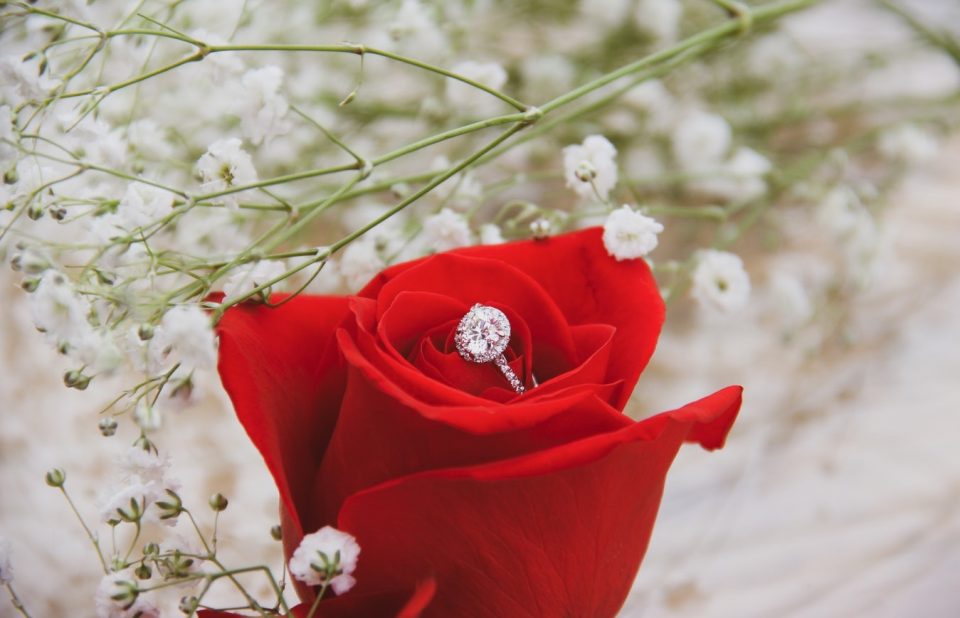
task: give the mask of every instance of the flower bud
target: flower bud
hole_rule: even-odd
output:
[[[273,525],[270,530],[270,534],[273,539],[277,541],[282,541],[282,529],[280,525]]]
[[[166,493],[170,498],[170,500],[157,501],[156,505],[161,512],[160,519],[164,520],[171,519],[178,517],[184,510],[181,499],[177,493],[170,489],[166,489]]]
[[[124,610],[128,609],[134,605],[140,593],[137,585],[133,582],[126,580],[121,580],[114,583],[115,588],[115,592],[109,597],[120,604]]]
[[[35,292],[39,285],[39,279],[33,278],[26,279],[21,283],[21,287],[26,293],[31,293]]]
[[[185,596],[180,599],[179,607],[180,611],[189,616],[192,616],[196,611],[199,606],[199,599],[194,596]]]
[[[59,488],[63,487],[65,483],[66,474],[64,470],[60,468],[53,468],[47,472],[45,478],[46,482],[50,487]]]
[[[596,178],[597,174],[596,168],[588,161],[584,160],[579,163],[575,169],[574,174],[576,178],[582,182],[590,182]]]
[[[83,374],[81,370],[69,370],[64,375],[63,380],[65,385],[70,388],[74,388],[78,390],[85,390],[90,383],[91,377]]]
[[[115,435],[118,425],[117,421],[111,417],[107,417],[99,420],[98,426],[101,433],[104,437],[109,437]]]
[[[152,575],[152,570],[148,564],[143,563],[134,570],[134,573],[139,579],[144,580],[150,579]]]
[[[530,225],[531,232],[534,238],[538,240],[546,239],[551,234],[553,226],[551,222],[546,217],[540,217],[532,222]]]
[[[127,508],[117,508],[117,512],[121,520],[130,523],[138,523],[142,518],[144,513],[145,501],[136,499],[132,497]]]
[[[27,215],[30,219],[35,221],[40,219],[43,216],[44,210],[42,205],[37,203],[32,203],[27,209]]]
[[[158,556],[160,552],[160,548],[158,544],[154,542],[150,542],[145,545],[143,549],[143,553],[144,557]]]
[[[67,212],[65,208],[61,206],[51,207],[49,211],[52,218],[57,221],[62,221],[67,217]]]
[[[208,502],[211,508],[216,512],[221,512],[225,510],[228,505],[228,501],[221,493],[216,493],[211,495]]]
[[[153,326],[149,324],[141,324],[137,330],[137,334],[140,340],[147,341],[153,338],[155,330]]]

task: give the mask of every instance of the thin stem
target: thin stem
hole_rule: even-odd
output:
[[[104,574],[109,573],[109,569],[102,553],[98,539],[92,532],[85,522],[67,491],[64,485],[60,485],[60,490],[67,501],[71,509],[83,528],[88,538],[95,550],[102,567]]]
[[[239,45],[216,45],[208,47],[210,53],[234,51],[278,51],[301,52],[351,53],[359,55],[369,54],[383,57],[406,64],[462,82],[487,93],[503,101],[520,111],[525,111],[530,107],[502,92],[462,75],[416,59],[400,55],[389,51],[357,44],[323,45],[287,45],[267,44],[255,45],[241,44]]]
[[[20,614],[26,618],[31,618],[30,614],[16,593],[11,583],[7,582],[5,586],[10,596],[12,605]]]

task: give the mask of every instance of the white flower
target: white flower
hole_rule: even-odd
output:
[[[4,537],[0,537],[0,584],[10,584],[13,580],[13,571],[11,554],[12,554],[11,542]]]
[[[447,78],[446,87],[446,96],[448,101],[462,113],[467,114],[482,114],[488,111],[499,109],[503,104],[495,97],[471,85],[456,79]],[[508,76],[506,70],[498,64],[467,61],[455,65],[450,71],[495,90],[500,90],[506,83]]]
[[[869,216],[855,192],[847,186],[840,186],[830,190],[817,207],[816,218],[819,224],[825,228],[837,239],[846,239],[853,235],[857,229],[864,225]]]
[[[388,28],[391,38],[399,43],[402,48],[410,53],[424,57],[434,57],[443,52],[447,46],[446,37],[432,16],[419,0],[403,0]]]
[[[139,182],[133,182],[128,185],[123,198],[119,202],[117,210],[120,225],[126,230],[131,231],[156,222],[173,212],[173,195],[167,191],[151,185]]]
[[[339,265],[339,270],[349,289],[355,291],[363,287],[367,282],[384,268],[386,264],[377,250],[375,243],[366,237],[349,244],[342,254]]]
[[[333,575],[329,583],[334,592],[339,595],[348,591],[356,583],[351,574],[355,571],[360,553],[360,547],[353,536],[326,525],[318,531],[305,536],[289,561],[289,571],[293,577],[309,586],[322,585],[328,575]]]
[[[160,457],[155,450],[143,448],[135,445],[128,448],[119,462],[122,470],[129,476],[136,476],[147,481],[156,481],[162,485],[166,483],[166,474],[170,464],[168,456]]]
[[[706,170],[716,169],[730,148],[732,137],[732,130],[726,120],[718,115],[701,111],[697,111],[687,115],[679,122],[672,135],[672,148],[675,160],[686,171],[702,172]]]
[[[209,316],[197,305],[182,305],[171,308],[163,317],[159,325],[155,330],[154,338],[162,350],[173,354],[178,361],[192,368],[211,368],[216,364],[217,354],[214,334]]]
[[[812,301],[801,279],[793,274],[779,269],[771,277],[769,284],[770,292],[775,308],[782,323],[788,328],[795,328],[806,322],[814,315],[815,309]]]
[[[650,79],[639,84],[628,91],[624,96],[624,101],[642,110],[647,116],[647,122],[650,129],[658,133],[662,133],[669,130],[676,121],[677,112],[675,99],[659,79]]]
[[[290,124],[285,118],[290,107],[286,99],[279,91],[283,80],[283,70],[276,66],[269,66],[264,68],[248,70],[241,78],[243,90],[239,111],[244,134],[253,144],[257,145],[276,136],[289,132]]]
[[[426,217],[423,222],[421,240],[426,248],[435,252],[442,252],[472,244],[471,232],[467,221],[463,216],[444,207],[439,213]]]
[[[476,179],[471,171],[462,171],[448,179],[434,189],[434,193],[439,201],[459,210],[464,210],[479,203],[483,193],[483,185]],[[445,171],[452,166],[447,156],[439,156],[432,162],[431,169],[440,172]]]
[[[684,8],[679,0],[640,0],[639,4],[635,13],[635,22],[640,29],[652,35],[662,42],[671,42],[677,38],[680,20]]]
[[[242,149],[241,139],[233,138],[217,140],[209,146],[207,152],[198,159],[197,170],[203,183],[201,187],[204,191],[213,193],[256,182],[258,177],[250,155]],[[217,198],[222,202],[232,207],[236,207],[238,198],[237,192]]]
[[[142,119],[133,122],[127,126],[127,140],[131,148],[138,153],[153,159],[162,160],[168,159],[174,156],[174,149],[163,130],[151,119]]]
[[[782,33],[775,33],[761,38],[749,48],[746,64],[749,71],[755,76],[763,78],[775,78],[780,75],[788,76],[794,73],[798,66],[805,61],[804,54],[788,36]]]
[[[108,574],[101,579],[94,597],[95,601],[96,614],[98,618],[159,618],[161,614],[158,608],[144,598],[143,593],[139,592],[137,584],[138,579],[130,569]]]
[[[728,200],[740,200],[747,201],[762,196],[767,190],[767,185],[764,177],[770,170],[772,166],[769,160],[758,152],[746,147],[741,147],[726,161],[721,166],[716,172],[711,172],[709,177],[696,181],[693,185],[697,190],[710,195]]]
[[[105,523],[112,521],[119,521],[124,517],[131,519],[141,519],[155,523],[160,521],[158,516],[150,508],[155,502],[165,496],[165,489],[164,484],[155,480],[145,480],[136,475],[132,475],[116,486],[101,499],[99,508],[101,521]]]
[[[658,234],[663,231],[664,226],[652,218],[635,211],[625,204],[621,208],[611,212],[603,226],[603,243],[608,253],[619,261],[643,257],[650,253],[658,244]]]
[[[223,285],[223,291],[225,295],[223,302],[227,302],[246,295],[258,287],[283,275],[287,269],[285,264],[278,260],[262,260],[255,263],[243,265],[235,269]],[[264,290],[268,295],[272,288],[268,288]]]
[[[937,154],[939,147],[936,138],[928,132],[914,125],[907,124],[887,131],[881,136],[878,144],[880,152],[889,159],[902,162],[911,165],[921,164],[930,160]]]
[[[616,162],[617,150],[607,138],[601,135],[592,135],[585,138],[582,144],[566,146],[563,150],[565,177],[567,186],[583,197],[598,195],[603,201],[608,198],[610,190],[616,185],[618,177]]]
[[[24,61],[17,55],[8,55],[0,58],[0,98],[4,102],[15,107],[26,101],[44,99],[54,84],[51,80],[38,74],[38,61]]]
[[[30,296],[30,309],[35,326],[44,332],[56,342],[65,342],[69,344],[75,344],[91,333],[92,328],[88,320],[90,309],[89,303],[75,292],[71,283],[63,274],[53,270],[47,270],[41,277],[37,288]]]
[[[692,294],[702,307],[724,313],[730,313],[744,308],[749,300],[751,284],[740,257],[729,252],[714,250],[702,250],[699,255],[696,267],[692,276]]]
[[[505,242],[501,229],[496,224],[488,223],[479,227],[479,235],[480,243],[485,245],[496,244],[501,244]]]
[[[571,61],[561,54],[553,54],[541,55],[527,55],[523,61],[521,67],[524,91],[529,98],[534,99],[541,98],[545,96],[557,96],[571,89],[576,76],[576,71]]]
[[[244,65],[239,55],[234,53],[214,53],[206,56],[200,66],[212,69],[213,82],[220,82],[232,79],[244,70]],[[231,42],[215,33],[202,29],[196,29],[189,34],[192,38],[210,45],[225,45]],[[217,7],[215,2],[211,7]]]

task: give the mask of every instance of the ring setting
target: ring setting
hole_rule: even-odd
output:
[[[509,365],[504,354],[510,342],[511,326],[507,316],[499,309],[477,303],[463,317],[458,325],[454,339],[454,343],[461,357],[468,361],[476,363],[494,362],[517,393],[522,394],[526,390],[523,384]]]

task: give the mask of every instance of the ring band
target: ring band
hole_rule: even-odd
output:
[[[476,303],[463,317],[458,325],[454,340],[457,349],[462,358],[470,362],[479,363],[493,362],[501,371],[516,393],[521,394],[527,389],[509,365],[504,354],[510,341],[511,327],[508,319],[504,313],[496,308]]]

